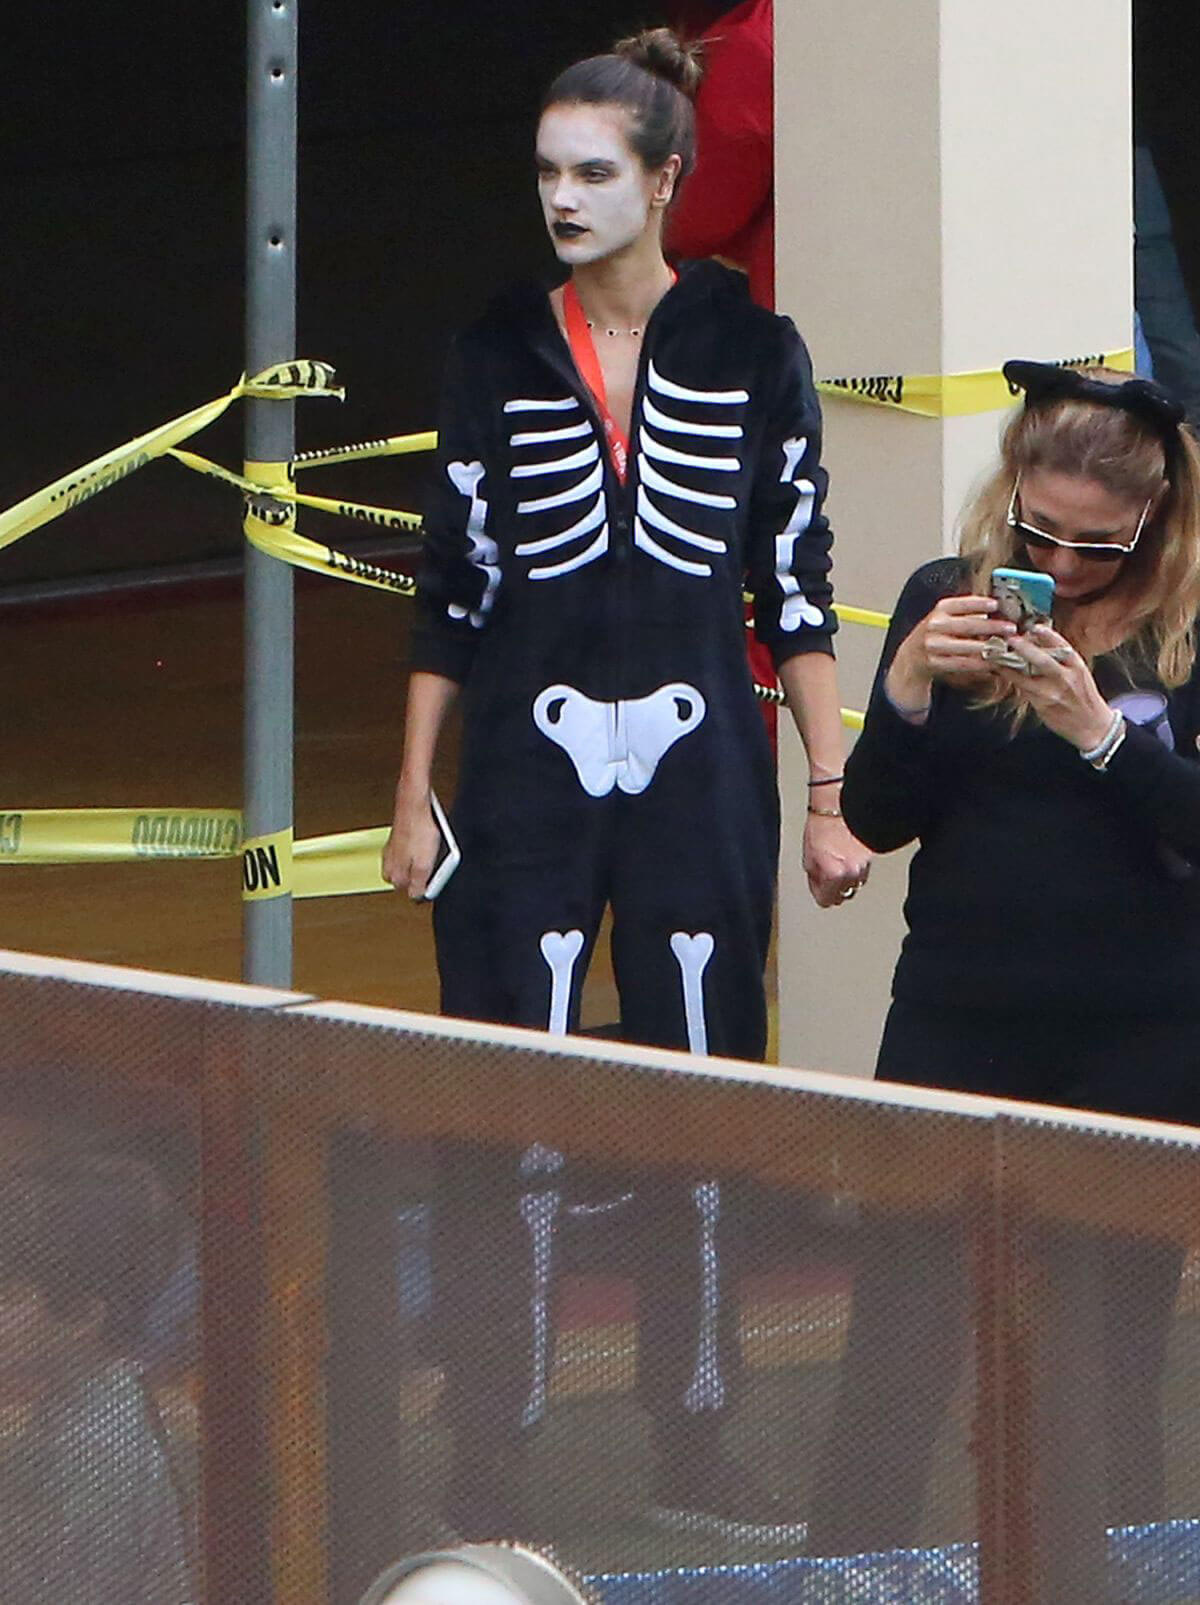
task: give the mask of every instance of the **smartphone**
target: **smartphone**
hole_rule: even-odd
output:
[[[1050,622],[1055,586],[1054,578],[1046,573],[998,567],[992,572],[991,593],[999,605],[996,616],[1014,624],[1018,632],[1025,633],[1033,624]],[[1019,670],[1026,673],[1034,673],[1027,660],[1007,647],[1003,637],[996,636],[985,641],[983,655],[986,662]]]
[[[1026,631],[1032,624],[1048,622],[1051,616],[1055,587],[1054,578],[1048,573],[1005,568],[997,568],[992,573],[991,594],[999,603],[998,615],[1016,624],[1019,631]]]
[[[433,815],[439,831],[440,841],[437,855],[424,892],[420,900],[431,901],[437,898],[461,862],[461,853],[445,812],[436,793],[431,791],[430,798]]]

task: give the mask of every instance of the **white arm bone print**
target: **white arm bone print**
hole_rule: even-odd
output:
[[[697,689],[683,682],[664,685],[646,697],[612,702],[596,701],[566,684],[553,685],[540,692],[533,704],[533,719],[538,729],[569,755],[583,790],[593,797],[607,796],[615,786],[628,795],[640,795],[651,783],[662,757],[675,743],[698,727],[706,713],[706,701]]]
[[[530,462],[517,462],[509,472],[513,480],[531,479],[584,470],[584,474],[562,490],[517,502],[518,516],[534,516],[566,508],[572,509],[573,523],[516,545],[515,556],[530,557],[568,546],[577,539],[596,532],[594,537],[582,550],[557,562],[529,568],[528,579],[542,581],[561,577],[603,557],[608,550],[609,540],[600,445],[591,421],[585,417],[556,428],[515,431],[510,438],[514,452],[526,447],[549,448],[557,454]],[[505,412],[522,414],[542,410],[563,413],[582,410],[573,396],[541,402],[526,398],[505,402]],[[594,498],[583,516],[573,517],[578,504]],[[581,439],[590,442],[581,449],[573,449]]]
[[[488,508],[487,502],[478,492],[485,475],[484,464],[477,462],[454,462],[447,464],[447,475],[457,490],[470,501],[466,532],[470,544],[469,561],[485,575],[485,590],[477,608],[470,610],[456,603],[449,604],[447,611],[452,619],[468,617],[475,628],[482,628],[487,615],[492,607],[501,576],[498,546],[485,530]]]
[[[817,489],[811,480],[796,477],[808,444],[807,437],[795,437],[782,443],[785,459],[779,482],[793,485],[797,493],[796,504],[785,528],[775,539],[776,577],[784,596],[780,616],[780,628],[790,634],[803,625],[819,627],[825,623],[823,612],[804,596],[799,581],[791,571],[794,559],[796,542],[810,526]]]

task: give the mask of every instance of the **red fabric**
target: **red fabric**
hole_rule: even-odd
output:
[[[591,392],[605,430],[609,451],[618,480],[623,486],[626,480],[629,451],[629,441],[608,407],[605,380],[593,339],[573,279],[569,279],[563,289],[564,320],[570,349],[580,377]]]
[[[669,216],[668,249],[682,258],[724,257],[748,272],[752,297],[767,308],[774,305],[774,177],[773,0],[746,0],[704,31],[706,71],[696,98],[698,156],[695,170],[684,184]]]
[[[700,36],[705,44],[705,72],[696,98],[697,162],[669,213],[667,249],[680,258],[722,257],[747,271],[752,298],[767,309],[774,309],[774,45],[773,0],[748,0],[713,21]],[[747,631],[748,657],[755,682],[773,689],[778,683],[769,649]],[[709,9],[678,0],[674,24],[688,32],[695,13]],[[773,741],[776,734],[776,708],[764,703],[763,716]]]

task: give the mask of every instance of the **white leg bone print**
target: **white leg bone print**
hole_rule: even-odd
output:
[[[725,1397],[725,1386],[720,1370],[718,1339],[718,1325],[720,1297],[717,1227],[721,1208],[720,1185],[715,1181],[705,1181],[694,1186],[692,1194],[700,1219],[700,1261],[701,1283],[700,1316],[695,1372],[684,1398],[685,1408],[692,1413],[722,1408]]]
[[[472,625],[481,629],[493,604],[495,593],[500,581],[499,552],[496,542],[484,532],[489,504],[478,492],[485,473],[482,462],[454,462],[447,465],[447,474],[457,490],[471,502],[465,534],[471,542],[470,561],[483,572],[486,581],[485,590],[477,609],[469,611],[458,604],[450,604],[447,611],[452,618],[459,619],[469,616]]]
[[[776,537],[776,577],[784,597],[780,619],[780,628],[789,633],[796,631],[801,625],[822,626],[825,620],[822,612],[803,595],[799,582],[791,572],[797,541],[809,527],[815,498],[815,487],[810,480],[796,477],[808,444],[807,437],[795,437],[784,442],[785,464],[779,482],[793,485],[797,492],[797,502],[783,532]]]
[[[522,1426],[527,1428],[535,1424],[544,1415],[547,1402],[550,1341],[549,1318],[549,1299],[552,1271],[554,1225],[561,1203],[561,1194],[557,1191],[538,1191],[522,1194],[519,1203],[520,1214],[530,1234],[532,1265],[531,1316],[532,1334],[532,1376],[530,1393],[522,1414]]]
[[[705,718],[706,704],[699,690],[683,682],[665,685],[643,698],[611,702],[596,701],[564,683],[545,688],[533,702],[533,719],[539,731],[569,754],[583,789],[592,797],[606,796],[616,786],[624,793],[637,796],[649,786],[663,756],[676,742],[696,729]]]
[[[707,1031],[704,1008],[703,974],[715,948],[714,937],[706,931],[691,935],[684,932],[675,932],[670,938],[670,948],[680,967],[688,1042],[690,1051],[701,1054],[707,1053]]]
[[[551,989],[547,1030],[555,1034],[565,1034],[567,1030],[574,966],[584,945],[583,931],[571,930],[566,932],[548,931],[540,937],[540,951],[551,972]]]
[[[718,1325],[720,1296],[717,1227],[721,1203],[719,1182],[707,1181],[693,1187],[693,1198],[700,1217],[700,1262],[701,1284],[700,1319],[695,1373],[685,1396],[685,1406],[690,1412],[721,1408],[726,1394],[719,1364]],[[670,938],[671,950],[680,966],[689,1049],[700,1054],[707,1051],[707,1031],[704,1011],[703,974],[716,946],[712,934],[707,932],[696,933],[676,932]]]

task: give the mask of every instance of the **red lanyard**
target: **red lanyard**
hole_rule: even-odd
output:
[[[626,479],[629,449],[628,437],[620,428],[608,407],[606,387],[594,341],[573,280],[568,280],[563,291],[564,322],[569,346],[578,372],[592,394],[603,424],[613,465],[619,481],[624,484]]]

